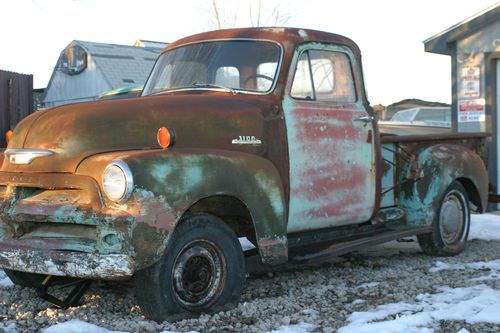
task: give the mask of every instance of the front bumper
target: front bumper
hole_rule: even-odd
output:
[[[14,248],[0,243],[0,266],[6,269],[48,275],[73,277],[94,279],[101,278],[105,278],[110,279],[128,277],[133,275],[135,268],[134,261],[132,257],[122,254],[104,254],[73,252],[53,250],[43,250],[18,246]]]
[[[80,278],[105,279],[118,279],[132,276],[137,268],[134,244],[131,238],[136,220],[134,216],[125,210],[106,207],[95,181],[91,177],[65,174],[20,174],[0,172],[0,268],[33,273]]]

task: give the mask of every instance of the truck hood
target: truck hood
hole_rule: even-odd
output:
[[[264,146],[240,146],[232,144],[232,140],[244,136],[254,136],[261,139],[263,135],[263,111],[271,109],[270,96],[236,95],[211,95],[201,94],[164,95],[126,99],[74,104],[58,107],[33,114],[18,125],[7,149],[45,149],[53,151],[54,155],[37,158],[27,165],[14,165],[5,159],[2,165],[2,171],[21,172],[75,172],[80,162],[87,157],[98,153],[118,151],[149,149],[161,149],[157,141],[157,130],[163,126],[174,129],[176,138],[174,149],[185,148],[197,148],[243,150],[249,153],[262,154]]]

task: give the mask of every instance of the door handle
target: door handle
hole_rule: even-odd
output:
[[[359,117],[352,119],[357,122],[361,122],[366,123],[372,122],[374,119],[374,117],[372,116],[363,116]]]

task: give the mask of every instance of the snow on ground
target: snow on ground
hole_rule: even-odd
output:
[[[5,275],[4,271],[0,269],[0,288],[13,286],[13,284],[11,280]]]
[[[417,296],[414,303],[401,302],[379,305],[374,310],[361,312],[354,312],[347,318],[348,324],[340,329],[338,333],[375,333],[379,332],[390,333],[394,332],[419,333],[433,332],[438,325],[440,320],[464,320],[468,323],[472,324],[480,322],[486,322],[494,324],[500,324],[500,290],[496,290],[485,284],[480,284],[472,287],[456,288],[440,287],[438,293],[432,294],[421,294]],[[471,280],[478,281],[500,279],[500,259],[468,263],[446,263],[439,260],[428,270],[432,273],[438,273],[445,270],[478,270],[488,272],[490,274]],[[482,215],[472,215],[471,226],[468,240],[477,239],[489,241],[500,241],[500,215],[484,214]],[[376,286],[377,282],[362,284],[356,288]],[[465,333],[470,332],[464,328],[458,332]],[[356,300],[357,304],[363,300]]]
[[[84,333],[88,332],[99,333],[124,333],[126,332],[115,331],[111,331],[102,327],[82,321],[74,319],[66,322],[60,323],[42,330],[41,333]]]
[[[116,331],[112,331],[99,326],[82,321],[74,319],[66,322],[60,323],[42,330],[41,333],[86,333],[90,332],[95,333],[126,333],[128,332]],[[306,333],[310,332],[316,328],[316,325],[305,323],[298,323],[300,324],[281,326],[277,330],[273,330],[267,333]],[[4,329],[8,333],[10,331],[15,332],[15,327],[14,325],[2,327],[0,322],[0,329]],[[160,333],[178,333],[171,331],[164,331]],[[187,333],[198,333],[194,331],[191,331]]]
[[[294,325],[282,326],[277,329],[278,330],[273,330],[267,333],[307,333],[313,331],[316,327],[316,325],[305,323],[301,323]]]
[[[428,270],[432,273],[438,272],[444,270],[463,270],[467,269],[485,271],[489,272],[489,275],[471,279],[471,280],[476,281],[482,281],[487,280],[500,279],[500,259],[490,261],[486,262],[477,262],[462,264],[455,264],[445,263],[441,261],[437,261],[434,266]]]
[[[0,322],[0,330],[4,330],[0,332],[11,333],[17,333],[16,326],[17,325],[13,324],[7,325]]]
[[[367,288],[371,288],[376,286],[380,284],[379,282],[367,282],[369,283],[364,283],[356,287],[356,289],[365,288],[365,289]]]
[[[478,239],[485,240],[487,241],[494,240],[500,241],[500,216],[493,214],[482,214],[478,215],[474,213],[471,217],[471,225],[468,240]]]
[[[464,320],[469,323],[487,322],[500,325],[500,291],[483,284],[471,287],[459,288],[440,287],[440,293],[432,294],[421,294],[416,297],[416,303],[412,304],[403,302],[380,305],[374,311],[360,312],[354,312],[347,319],[349,323],[337,332],[341,333],[374,333],[378,332],[393,333],[404,332],[408,333],[417,332],[422,333],[433,332],[440,320]]]

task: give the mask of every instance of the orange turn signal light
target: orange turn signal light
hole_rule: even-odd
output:
[[[5,139],[7,143],[8,144],[13,134],[13,131],[12,130],[8,130],[5,135]]]
[[[164,149],[165,149],[169,148],[173,146],[175,142],[175,133],[173,129],[169,129],[165,127],[161,127],[158,131],[157,136],[157,140],[160,146]]]

